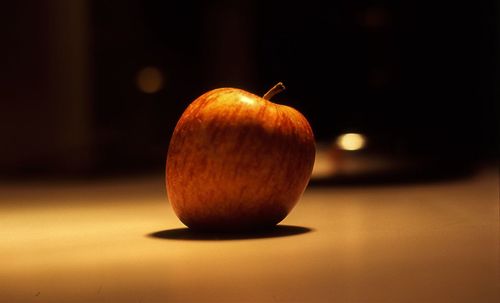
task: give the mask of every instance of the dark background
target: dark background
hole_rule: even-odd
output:
[[[176,122],[187,105],[204,92],[222,86],[238,87],[262,96],[277,81],[283,81],[288,89],[274,98],[276,102],[294,106],[309,118],[319,143],[328,144],[343,132],[364,133],[371,142],[366,152],[393,158],[402,158],[434,173],[444,170],[452,174],[497,161],[498,141],[499,26],[497,21],[500,10],[496,1],[469,1],[464,3],[443,1],[204,1],[80,1],[41,1],[7,2],[2,4],[2,61],[0,129],[0,175],[3,179],[33,177],[84,177],[147,173],[163,173],[168,142]],[[163,81],[160,89],[152,93],[141,91],[137,84],[138,73],[145,67],[155,67]]]

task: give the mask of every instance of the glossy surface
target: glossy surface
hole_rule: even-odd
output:
[[[271,234],[237,235],[233,237],[205,236],[188,232],[178,220],[165,200],[163,177],[135,180],[120,180],[82,184],[59,184],[43,183],[0,185],[0,302],[144,302],[440,302],[499,302],[499,237],[498,178],[496,171],[488,171],[467,179],[439,183],[397,186],[361,187],[309,188],[298,205],[282,224],[292,226]]]
[[[311,175],[315,154],[314,137],[308,122],[299,112],[289,107],[275,104],[242,90],[230,88],[223,88],[208,92],[193,102],[185,111],[177,124],[169,146],[166,171],[168,195],[176,214],[186,225],[199,229],[235,230],[264,228],[274,225],[283,219],[295,205],[303,192]]]

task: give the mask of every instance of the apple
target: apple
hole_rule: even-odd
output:
[[[212,90],[200,96],[189,105],[180,118],[172,135],[168,150],[166,165],[166,184],[168,198],[177,217],[189,228],[202,231],[235,231],[265,229],[276,225],[286,217],[301,197],[310,179],[315,157],[315,144],[313,132],[306,118],[298,111],[290,107],[268,101],[272,96],[284,89],[283,84],[279,83],[262,97],[237,88],[221,88]]]

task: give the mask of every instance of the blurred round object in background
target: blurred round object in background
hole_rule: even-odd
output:
[[[462,177],[474,171],[473,166],[467,165],[456,165],[456,161],[422,155],[403,153],[378,148],[376,140],[365,134],[357,133],[345,133],[338,136],[331,142],[321,142],[317,143],[316,159],[311,178],[310,185],[360,184],[396,183],[422,181],[433,181],[445,178]]]

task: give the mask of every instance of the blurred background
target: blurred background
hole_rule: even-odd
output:
[[[7,180],[30,178],[84,178],[146,174],[163,174],[168,143],[175,124],[187,105],[205,91],[224,86],[238,87],[262,96],[277,81],[283,81],[288,89],[272,100],[298,108],[310,120],[318,142],[318,155],[312,182],[395,181],[460,176],[467,174],[484,165],[496,165],[498,148],[499,46],[498,1],[453,2],[441,1],[298,1],[143,1],[135,0],[83,1],[47,1],[8,1],[2,4],[0,110],[0,178]]]

